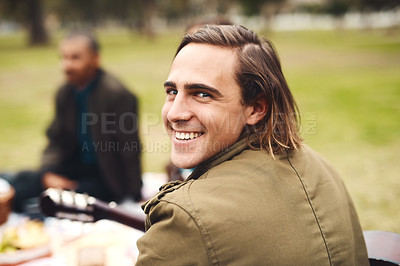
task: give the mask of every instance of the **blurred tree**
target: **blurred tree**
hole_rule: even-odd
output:
[[[180,20],[181,19],[186,19],[192,15],[191,5],[190,1],[184,0],[158,0],[157,3],[159,7],[161,16],[165,17],[168,23],[172,23]]]
[[[157,6],[154,0],[141,0],[141,9],[142,11],[138,17],[139,24],[138,24],[140,31],[149,37],[153,37],[154,31],[152,23],[152,19],[155,15],[157,8]]]
[[[30,28],[30,37],[29,39],[30,45],[40,45],[47,44],[49,40],[47,32],[45,28],[44,23],[43,8],[41,0],[25,0],[27,3],[27,7],[28,9],[27,14],[27,18],[29,22]]]
[[[75,26],[78,24],[83,24],[94,27],[99,23],[99,18],[103,19],[101,7],[105,0],[87,0],[83,1],[77,0],[56,0],[52,1],[50,0],[47,2],[49,10],[57,15],[62,25],[68,27]],[[117,4],[121,1],[116,0],[112,2],[116,2],[115,6],[120,6]],[[109,6],[106,7],[109,8]]]
[[[352,6],[354,6],[354,0],[328,0],[326,4],[325,5],[325,9],[324,11],[335,18],[335,25],[336,29],[342,29],[344,21],[344,17],[347,12],[349,11]]]
[[[2,17],[9,19],[14,20],[22,24],[27,29],[29,33],[29,37],[28,39],[29,45],[44,45],[48,44],[49,38],[46,30],[44,24],[43,6],[41,0],[21,0],[17,1],[13,0],[2,0],[0,3],[0,13]]]
[[[238,1],[241,6],[243,10],[243,13],[247,16],[257,15],[261,13],[263,9],[263,5],[264,6],[267,4],[281,4],[286,1],[282,0],[238,0]]]
[[[386,10],[391,9],[400,6],[400,1],[398,0],[359,0],[359,6],[361,10],[377,10],[375,11]]]
[[[343,17],[349,9],[351,5],[351,1],[347,0],[329,0],[326,5],[326,11],[327,13],[332,15],[335,17],[340,18],[338,17]]]
[[[229,11],[231,7],[236,5],[238,1],[224,0],[156,0],[156,4],[158,5],[159,15],[167,20],[167,24],[175,24],[179,25],[183,24],[188,25],[201,20],[207,20],[213,18],[219,17],[223,17]]]
[[[66,27],[82,26],[95,27],[103,25],[109,22],[117,23],[123,26],[126,26],[133,30],[136,29],[143,33],[150,34],[152,33],[152,29],[151,20],[155,13],[156,7],[154,0],[115,0],[111,1],[105,0],[87,0],[83,1],[79,0],[48,0],[48,8],[58,16],[63,26]]]
[[[220,14],[226,14],[229,10],[235,3],[233,1],[227,0],[217,0],[217,13]]]

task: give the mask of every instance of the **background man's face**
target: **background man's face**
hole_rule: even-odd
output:
[[[63,72],[68,83],[81,87],[85,86],[94,76],[99,66],[99,62],[98,55],[96,54],[89,48],[88,41],[85,37],[75,37],[77,38],[68,39],[62,42],[60,46],[61,62]]]
[[[236,56],[233,50],[210,45],[191,43],[184,47],[175,58],[171,67],[170,73],[164,85],[167,95],[162,112],[164,124],[170,136],[172,144],[171,159],[176,166],[182,168],[191,168],[223,150],[237,141],[251,112],[251,108],[241,104],[241,95],[240,88],[234,77],[234,67]]]

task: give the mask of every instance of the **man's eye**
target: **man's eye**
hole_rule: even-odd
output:
[[[169,95],[177,95],[178,91],[174,89],[166,89],[166,94]]]
[[[207,93],[203,92],[199,92],[196,94],[202,98],[207,98],[211,97],[211,95]]]

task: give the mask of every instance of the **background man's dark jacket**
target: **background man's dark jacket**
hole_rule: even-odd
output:
[[[117,201],[126,196],[131,196],[137,200],[140,200],[140,192],[142,187],[140,157],[140,146],[138,130],[138,106],[136,97],[130,92],[115,78],[101,70],[100,75],[96,84],[89,96],[87,119],[95,149],[100,170],[104,177],[104,181],[114,195]],[[56,95],[56,112],[55,117],[47,131],[49,143],[43,154],[42,163],[42,170],[52,170],[69,161],[79,154],[77,123],[77,113],[75,101],[75,90],[71,85],[65,84],[59,89]]]

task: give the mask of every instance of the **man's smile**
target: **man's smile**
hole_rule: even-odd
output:
[[[192,140],[197,138],[203,135],[205,133],[201,132],[181,132],[175,131],[175,138],[179,140]]]

